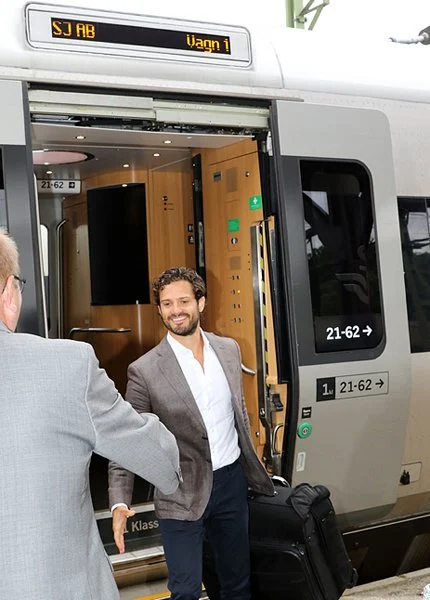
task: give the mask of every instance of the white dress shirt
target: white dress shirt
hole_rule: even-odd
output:
[[[213,470],[226,466],[232,463],[239,457],[240,453],[238,442],[238,435],[235,427],[234,414],[230,387],[222,367],[206,336],[201,332],[204,346],[203,351],[203,359],[204,369],[194,357],[193,352],[180,343],[168,332],[167,339],[176,357],[189,386],[200,412],[208,434]]]

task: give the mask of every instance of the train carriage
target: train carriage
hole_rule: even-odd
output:
[[[235,338],[241,345],[245,391],[255,447],[271,473],[285,476],[292,483],[323,483],[330,488],[352,558],[361,573],[361,581],[427,566],[430,500],[430,446],[427,434],[429,371],[429,227],[430,181],[427,163],[430,89],[423,78],[427,48],[401,48],[387,44],[363,48],[319,38],[314,32],[276,31],[215,22],[208,7],[205,20],[136,13],[136,3],[123,1],[120,12],[92,0],[85,5],[16,2],[1,9],[3,34],[0,43],[0,225],[6,225],[20,246],[23,271],[27,280],[20,330],[51,337],[68,337],[92,343],[103,367],[124,393],[127,365],[158,342],[163,332],[150,298],[150,280],[170,265],[185,264],[194,268],[207,280],[209,300],[203,327]],[[128,546],[140,560],[160,545],[149,486],[141,481],[134,492],[138,515],[129,523]],[[94,504],[107,550],[114,553],[110,532],[105,462],[94,456],[91,481]],[[386,561],[377,561],[383,548]]]

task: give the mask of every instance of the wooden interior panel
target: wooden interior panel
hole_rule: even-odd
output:
[[[84,194],[88,189],[114,185],[120,185],[124,183],[148,183],[148,169],[142,169],[118,168],[118,170],[108,171],[103,171],[91,177],[86,178],[82,183],[82,190]]]
[[[190,235],[188,224],[194,229],[191,158],[150,172],[150,176],[148,213],[149,251],[149,273],[151,281],[157,277],[166,269],[177,266],[188,266],[195,269],[195,245],[188,240]],[[154,345],[160,341],[166,332],[154,306]]]
[[[91,306],[91,322],[93,327],[111,327],[117,329],[132,329],[126,333],[98,333],[92,335],[91,340],[87,339],[93,346],[101,364],[108,374],[115,382],[119,391],[125,393],[127,379],[126,376],[128,365],[154,346],[155,333],[154,326],[154,315],[155,307],[151,305],[135,304],[137,305],[107,306]]]
[[[257,207],[250,200],[256,196],[261,196],[260,175],[256,142],[249,140],[219,149],[202,151],[206,264],[208,299],[205,327],[220,334],[232,337],[239,342],[244,365],[257,372],[257,361],[253,285],[253,272],[251,248],[251,228],[263,221],[263,212],[257,201]],[[286,386],[277,386],[277,375],[276,360],[268,268],[265,266],[266,311],[267,369],[266,385],[271,387],[271,392],[280,394],[283,410],[278,412],[273,410],[269,416],[272,426],[283,423],[285,418],[286,396]],[[266,432],[259,419],[257,377],[244,373],[243,378],[246,399],[254,443],[261,457],[266,439]],[[281,427],[276,437],[276,451],[282,450],[283,432]],[[263,249],[266,241],[263,233]],[[263,260],[267,266],[267,254]]]
[[[101,365],[115,382],[121,394],[125,392],[127,367],[134,360],[158,343],[165,331],[160,322],[156,308],[153,304],[113,306],[91,306],[89,249],[86,192],[90,189],[126,183],[146,183],[148,249],[151,279],[170,266],[182,265],[195,266],[194,245],[188,242],[188,225],[193,223],[193,206],[191,161],[182,161],[155,171],[122,169],[110,172],[102,172],[85,180],[82,185],[82,194],[64,201],[63,210],[64,217],[67,221],[64,234],[65,306],[66,333],[75,327],[131,329],[129,333],[79,333],[74,336],[93,345]],[[121,273],[111,275],[121,284]]]
[[[257,371],[257,363],[255,337],[250,226],[263,219],[262,209],[251,210],[249,200],[253,195],[261,195],[257,148],[255,143],[247,141],[223,149],[205,150],[202,154],[203,175],[206,264],[208,292],[208,305],[205,325],[208,329],[235,339],[240,345],[243,363],[252,370]],[[258,393],[256,376],[244,374],[243,381],[254,443],[261,454],[264,443],[264,430],[260,423],[258,415]]]
[[[256,142],[251,138],[239,142],[233,143],[226,146],[212,149],[206,149],[202,150],[210,164],[214,164],[223,162],[249,154],[255,153],[257,150]]]
[[[188,224],[193,225],[193,211],[191,157],[190,159],[155,170],[150,171],[149,203],[148,208],[149,251],[150,279],[153,279],[166,269],[175,266],[186,266],[195,267],[194,245],[188,243]]]

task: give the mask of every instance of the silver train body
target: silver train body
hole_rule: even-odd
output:
[[[387,43],[367,46],[349,41],[321,39],[317,33],[282,30],[267,31],[238,24],[215,24],[210,12],[199,20],[138,13],[136,2],[123,0],[120,13],[95,0],[76,6],[70,1],[52,5],[18,2],[0,8],[2,31],[0,43],[0,140],[3,179],[0,191],[0,222],[11,230],[19,244],[28,285],[20,328],[46,336],[49,304],[51,327],[58,319],[53,291],[45,293],[40,255],[39,215],[30,150],[34,115],[77,115],[83,106],[93,105],[93,117],[133,119],[135,114],[176,131],[189,126],[206,133],[253,135],[267,159],[270,182],[263,197],[265,216],[272,219],[274,235],[270,262],[273,311],[280,318],[275,327],[279,382],[287,385],[288,393],[283,445],[277,470],[294,484],[304,481],[321,482],[329,487],[350,549],[360,567],[375,549],[401,547],[391,569],[399,572],[423,566],[430,530],[430,441],[428,436],[430,375],[430,167],[430,86],[426,78],[430,50],[425,47],[406,48]],[[160,45],[144,46],[126,41],[131,29],[120,29],[120,42],[94,39],[93,24],[158,30],[164,41]],[[188,32],[185,46],[175,43],[172,32]],[[358,238],[348,246],[354,256],[343,256],[346,236]],[[58,206],[50,224],[62,219]],[[261,399],[262,419],[268,409]],[[339,285],[327,289],[332,277]],[[53,20],[60,34],[55,39]],[[328,206],[337,193],[337,204]]]

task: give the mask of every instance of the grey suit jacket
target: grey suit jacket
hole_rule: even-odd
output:
[[[159,489],[155,489],[155,507],[158,517],[185,520],[196,520],[201,517],[209,500],[212,487],[213,474],[208,437],[202,417],[175,355],[165,337],[160,344],[131,364],[128,370],[128,381],[126,398],[139,413],[154,412],[178,440],[183,481],[173,495],[167,496]],[[264,494],[273,495],[274,491],[272,483],[255,452],[249,432],[249,422],[243,395],[240,349],[237,343],[232,339],[205,333],[223,368],[230,387],[241,454],[241,460],[251,488]],[[131,505],[134,475],[115,464],[109,464],[109,493],[110,505],[121,502]]]
[[[179,454],[174,438],[154,415],[139,415],[121,397],[104,371],[100,369],[92,348],[87,344],[62,340],[48,340],[31,335],[11,333],[0,321],[0,452],[2,471],[0,491],[1,530],[0,539],[0,597],[10,600],[118,600],[119,596],[109,561],[99,536],[90,495],[88,469],[92,451],[114,460],[152,482],[167,494],[174,492],[178,484]]]

